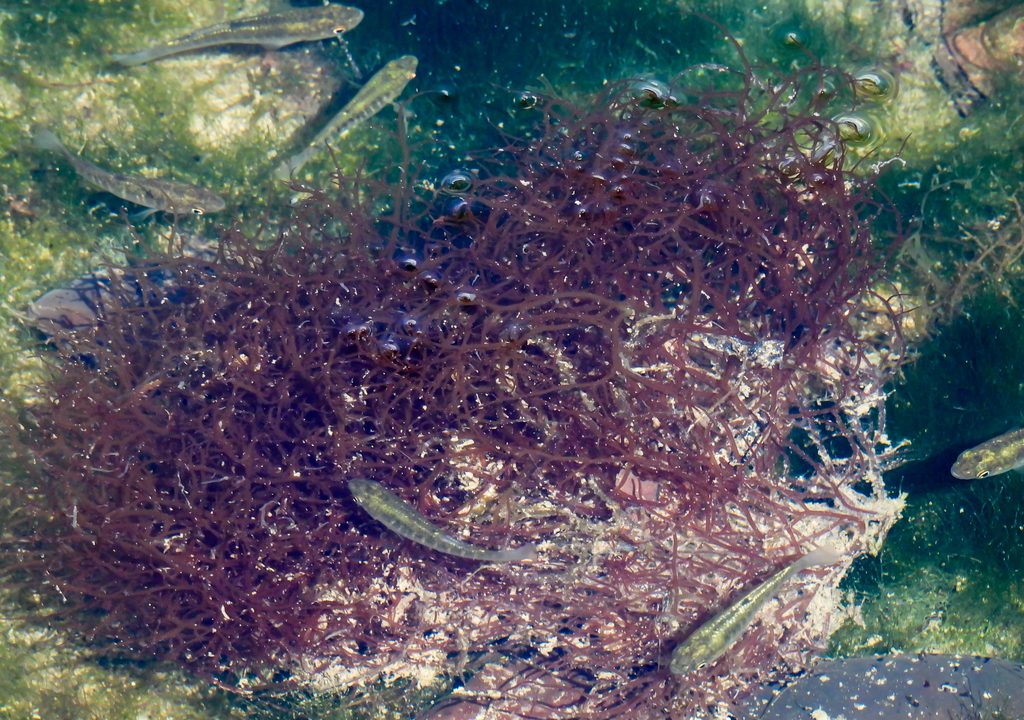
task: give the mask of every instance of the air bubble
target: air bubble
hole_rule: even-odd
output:
[[[859,72],[854,75],[853,84],[855,92],[861,97],[876,101],[888,101],[895,97],[898,91],[898,82],[893,74],[883,69],[877,68],[871,68]]]
[[[449,173],[443,177],[440,183],[440,191],[444,193],[455,195],[462,195],[471,191],[474,184],[474,176],[469,171],[463,170],[456,170]]]
[[[832,119],[837,125],[840,139],[844,142],[851,145],[862,145],[867,143],[875,136],[875,125],[867,116],[856,112],[847,112],[836,115]]]
[[[477,295],[476,291],[470,288],[462,288],[456,292],[455,297],[456,301],[464,305],[470,305],[476,303],[478,295]]]

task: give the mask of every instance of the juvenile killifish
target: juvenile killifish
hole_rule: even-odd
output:
[[[737,600],[702,625],[677,647],[673,653],[670,663],[670,671],[678,676],[705,667],[723,655],[741,636],[751,623],[759,610],[778,590],[781,586],[797,573],[814,566],[831,564],[839,560],[838,552],[830,547],[821,547],[809,553],[744,594]]]
[[[176,215],[194,214],[199,215],[224,209],[224,202],[222,198],[205,187],[171,180],[160,180],[149,177],[139,177],[106,171],[100,167],[80,158],[72,152],[49,130],[36,130],[35,146],[65,156],[82,179],[98,188],[127,201],[150,209],[139,216],[144,217],[160,210]]]
[[[536,550],[532,543],[512,550],[500,551],[489,550],[466,544],[446,534],[427,520],[410,505],[378,483],[370,480],[356,478],[349,481],[348,486],[355,500],[369,515],[400,536],[444,553],[464,558],[492,562],[516,562],[536,558]]]
[[[150,208],[142,217],[157,211],[164,211],[175,215],[192,214],[200,215],[206,212],[214,212],[224,209],[225,203],[223,199],[208,189],[199,186],[171,181],[112,173],[71,153],[52,132],[44,129],[36,132],[34,141],[37,148],[56,152],[63,154],[82,178],[89,183],[103,190],[135,204]]]
[[[243,18],[218,24],[198,30],[166,44],[126,54],[111,54],[111,58],[117,63],[126,67],[135,66],[168,56],[190,51],[201,50],[220,45],[244,45],[257,46],[270,50],[300,42],[320,40],[340,35],[358,25],[363,17],[363,12],[357,8],[338,5],[328,5],[320,7],[291,9],[276,13]]]
[[[418,61],[416,57],[407,55],[398,58],[388,63],[369,80],[360,90],[316,136],[305,149],[281,165],[275,172],[275,177],[282,180],[288,179],[317,153],[323,149],[328,139],[334,140],[342,137],[396,99],[415,76]]]
[[[991,439],[961,453],[951,469],[951,474],[958,479],[980,479],[1004,473],[1024,466],[1024,429],[1017,429]]]

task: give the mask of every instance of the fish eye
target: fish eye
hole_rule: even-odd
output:
[[[707,662],[703,662],[699,664],[696,667],[697,670],[702,670],[706,668],[707,666]]]
[[[988,477],[990,473],[989,472],[988,470],[983,470],[978,474],[978,478],[982,479]]]
[[[199,216],[203,215],[204,212],[202,208],[198,207],[194,207],[190,210],[194,215]]]

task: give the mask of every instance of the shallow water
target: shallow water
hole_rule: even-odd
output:
[[[892,390],[890,418],[894,438],[912,441],[906,455],[917,463],[886,477],[891,490],[912,492],[907,514],[891,536],[901,541],[862,561],[847,583],[866,627],[849,624],[836,636],[834,651],[851,656],[886,651],[966,652],[1022,660],[1020,495],[1018,475],[969,486],[950,479],[946,456],[1021,423],[1018,298],[1024,221],[1011,197],[1024,169],[1010,157],[1024,135],[1013,77],[1001,78],[992,97],[966,118],[957,113],[931,65],[933,8],[922,2],[915,25],[870,3],[852,3],[842,15],[827,3],[774,3],[764,10],[723,2],[700,7],[740,39],[748,61],[788,71],[807,65],[809,54],[850,73],[876,65],[894,69],[901,83],[895,100],[864,105],[880,133],[862,152],[864,169],[892,160],[879,181],[901,212],[911,241],[892,262],[892,276],[911,307],[905,336],[922,358]],[[76,153],[110,170],[200,183],[231,199],[225,212],[181,220],[185,232],[210,240],[235,221],[248,231],[265,221],[270,235],[295,193],[270,179],[273,169],[355,92],[360,82],[338,41],[306,44],[268,53],[234,49],[196,53],[130,70],[112,69],[102,53],[135,50],[211,23],[267,10],[261,2],[0,2],[0,174],[5,196],[0,211],[0,297],[5,298],[7,330],[0,344],[0,377],[13,404],[34,401],[39,337],[17,318],[26,303],[107,261],[142,255],[163,243],[174,221],[164,215],[129,232],[122,215],[138,210],[82,184],[60,159],[33,151],[29,137],[33,126],[50,127]],[[550,92],[582,104],[608,82],[636,76],[664,83],[698,62],[737,68],[740,52],[714,25],[671,2],[523,2],[377,2],[345,39],[363,78],[392,58],[409,53],[420,59],[417,77],[404,93],[406,116],[418,163],[440,177],[467,157],[535,134],[532,98]],[[84,661],[58,630],[49,634],[10,631],[0,655],[0,712],[18,718],[39,707],[43,716],[233,717],[247,711],[270,717],[345,717],[344,701],[333,696],[255,703],[215,693],[152,666],[126,667]],[[396,110],[389,107],[306,169],[305,180],[324,184],[335,161],[344,169],[388,167],[398,158]],[[407,714],[429,706],[436,687],[413,699],[400,689],[382,690],[377,708],[360,710],[364,715]],[[882,226],[876,242],[887,243],[892,226]]]

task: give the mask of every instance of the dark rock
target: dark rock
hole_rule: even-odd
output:
[[[908,720],[972,718],[997,718],[1008,720],[1024,719],[1024,666],[1004,660],[967,655],[919,654],[885,656],[823,661],[810,673],[783,690],[762,713],[752,715],[763,720],[872,720]]]

